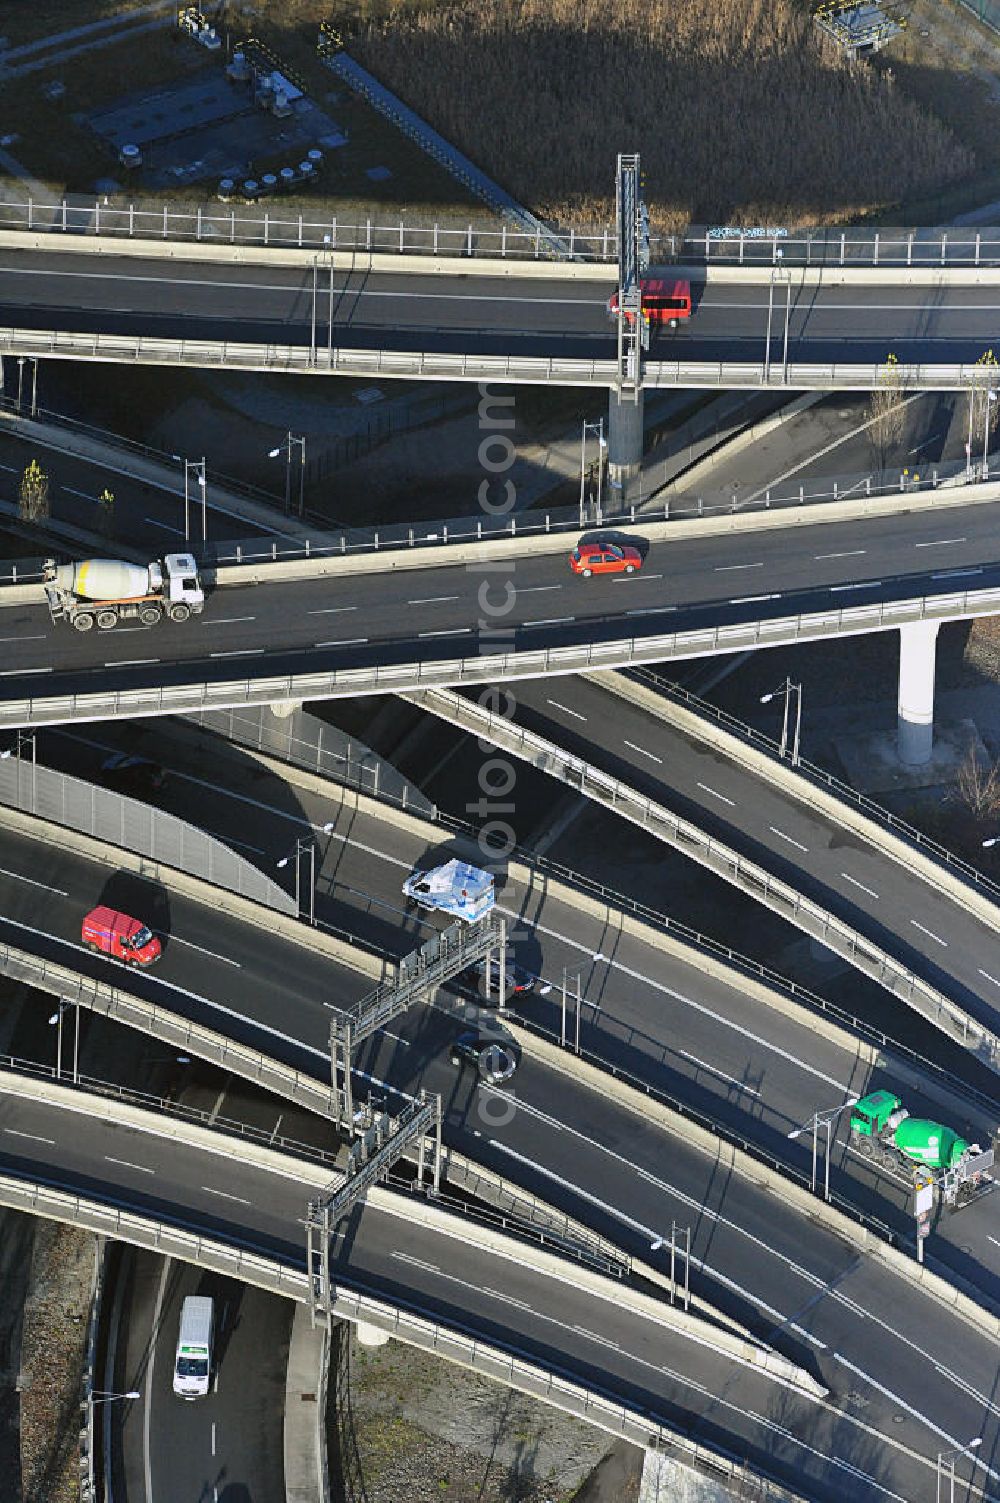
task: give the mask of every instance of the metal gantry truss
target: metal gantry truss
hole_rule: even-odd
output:
[[[395,980],[380,985],[350,1009],[333,1016],[330,1027],[331,1080],[335,1095],[335,1125],[354,1124],[351,1066],[353,1050],[379,1028],[384,1027],[414,1003],[426,1000],[430,992],[480,959],[487,958],[486,989],[490,994],[491,953],[498,952],[498,1005],[502,1010],[505,1000],[506,921],[494,912],[476,924],[455,923],[431,937],[427,942],[401,960]]]
[[[381,1112],[372,1113],[349,1153],[344,1181],[309,1203],[306,1217],[307,1267],[310,1282],[312,1323],[330,1324],[332,1308],[330,1272],[330,1243],[337,1226],[374,1184],[385,1177],[414,1140],[417,1144],[417,1178],[422,1186],[429,1156],[432,1193],[437,1194],[440,1188],[442,1139],[441,1134],[442,1113],[440,1096],[421,1090],[419,1099],[411,1100],[397,1117]]]
[[[649,348],[649,327],[643,316],[640,285],[642,274],[648,269],[650,256],[648,211],[641,197],[640,155],[620,153],[617,158],[616,199],[619,275],[617,332],[618,346],[618,387],[622,395],[628,394],[637,402],[642,383],[642,351]]]

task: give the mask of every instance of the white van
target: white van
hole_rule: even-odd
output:
[[[214,1302],[211,1297],[187,1296],[182,1305],[173,1379],[173,1392],[188,1401],[208,1394],[211,1371],[214,1318]]]

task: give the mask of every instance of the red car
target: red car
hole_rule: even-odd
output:
[[[82,941],[90,950],[106,954],[128,965],[148,966],[158,960],[161,954],[161,943],[145,925],[136,919],[102,906],[94,909],[84,919],[82,925]]]
[[[665,324],[672,330],[677,328],[680,322],[689,319],[692,313],[691,283],[685,279],[643,279],[640,283],[642,315],[648,323]],[[608,303],[608,314],[617,318],[620,294],[616,291]],[[632,315],[626,312],[626,319],[630,321]]]
[[[642,568],[642,556],[635,547],[604,540],[581,542],[570,554],[570,567],[573,573],[586,578],[593,574],[634,573]]]

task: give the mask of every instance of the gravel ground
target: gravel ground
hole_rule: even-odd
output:
[[[28,1291],[24,1306],[24,1321],[21,1352],[21,1466],[23,1503],[77,1503],[80,1497],[78,1454],[80,1385],[94,1274],[94,1236],[74,1228],[38,1219],[36,1223]]]
[[[349,1360],[349,1407],[338,1410],[341,1492],[347,1503],[432,1503],[566,1503],[581,1496],[589,1503],[636,1503],[635,1466],[617,1466],[606,1473],[611,1486],[580,1494],[581,1486],[611,1449],[609,1437],[533,1399],[396,1341],[375,1350],[361,1347],[351,1333]],[[342,1399],[346,1372],[343,1348],[330,1383]]]

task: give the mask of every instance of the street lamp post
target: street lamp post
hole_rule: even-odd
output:
[[[291,480],[292,444],[300,446],[300,470],[298,508],[298,514],[301,518],[304,513],[304,480],[306,460],[306,440],[304,436],[294,436],[290,430],[287,433],[285,445],[276,447],[268,451],[268,458],[278,458],[284,452],[286,460],[285,495],[285,512],[291,512]]]
[[[604,468],[604,454],[607,447],[607,440],[604,434],[604,421],[603,417],[596,422],[583,421],[581,439],[580,490],[579,503],[579,518],[581,530],[585,525],[586,450],[588,434],[596,434],[598,441],[597,512],[597,521],[600,525],[602,518],[603,478]]]
[[[190,500],[189,477],[192,470],[196,471],[201,492],[202,527],[202,543],[207,541],[207,495],[206,460],[204,456],[199,460],[189,460],[178,454],[173,454],[174,460],[184,465],[184,534],[186,543],[190,541]]]
[[[942,1451],[937,1454],[936,1475],[936,1503],[944,1503],[943,1483],[947,1480],[949,1484],[948,1503],[955,1503],[956,1462],[959,1458],[979,1448],[982,1443],[982,1437],[976,1437],[965,1444],[948,1451]]]
[[[75,1024],[72,1078],[75,1085],[79,1083],[80,1010],[78,1001],[60,997],[57,1012],[48,1018],[49,1026],[57,1026],[57,1047],[56,1080],[62,1080],[62,1059],[63,1013],[72,1006],[75,1011]]]
[[[315,927],[315,884],[316,880],[315,857],[315,845],[310,837],[301,837],[296,840],[294,850],[276,862],[277,869],[285,868],[293,859],[295,864],[295,900],[297,916],[301,913],[300,857],[304,850],[309,853],[310,865],[309,892],[309,924]],[[333,823],[327,823],[322,826],[322,833],[329,834],[335,829]]]
[[[838,1106],[816,1112],[804,1126],[791,1131],[787,1134],[788,1140],[796,1140],[805,1132],[812,1130],[812,1162],[811,1191],[815,1194],[817,1182],[818,1134],[821,1125],[825,1130],[824,1171],[824,1198],[828,1203],[830,1199],[829,1168],[832,1132],[833,1124],[842,1112],[852,1106],[860,1099],[857,1094],[852,1094]]]
[[[788,749],[790,705],[791,695],[796,695],[796,711],[791,760],[793,767],[797,767],[800,760],[800,748],[802,705],[802,683],[794,683],[787,676],[784,686],[760,697],[760,704],[766,704],[781,696],[784,701],[783,724],[780,755],[784,759]]]
[[[87,1403],[92,1407],[99,1403],[127,1400],[134,1400],[141,1397],[141,1392],[136,1389],[122,1393],[106,1392],[93,1392],[87,1396]]]
[[[775,285],[785,285],[786,294],[782,354],[782,364],[783,382],[787,382],[788,350],[790,315],[791,285],[791,274],[782,268],[774,268],[770,275],[767,327],[764,367],[764,382],[769,385],[771,365],[771,332]]]
[[[9,747],[0,752],[0,760],[9,760],[15,753],[17,760],[16,799],[17,807],[20,807],[20,769],[22,753],[22,748],[25,742],[30,741],[32,750],[31,813],[37,813],[37,748],[36,733],[18,731],[16,735],[16,744],[13,752]]]

